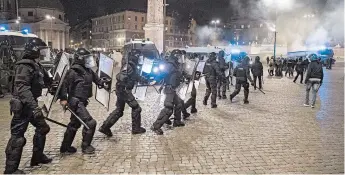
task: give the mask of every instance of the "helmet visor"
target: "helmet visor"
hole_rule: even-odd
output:
[[[96,63],[93,56],[91,55],[86,56],[84,57],[85,63],[85,67],[88,68],[92,68],[96,66]]]

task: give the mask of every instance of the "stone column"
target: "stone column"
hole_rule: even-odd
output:
[[[39,35],[40,39],[44,40],[43,37],[43,30],[40,29],[39,31]]]
[[[164,50],[163,46],[164,40],[163,42],[164,28],[164,24],[163,5],[163,0],[148,0],[147,18],[147,22],[144,28],[145,32],[145,38],[147,38],[154,42],[157,48],[160,53]]]
[[[65,37],[65,31],[62,31],[62,49],[65,49],[65,42],[66,44]]]
[[[56,35],[57,39],[57,49],[60,50],[61,49],[60,36],[60,31],[57,31],[57,37]]]
[[[47,46],[49,42],[48,36],[48,33],[46,29],[45,31],[45,39]]]

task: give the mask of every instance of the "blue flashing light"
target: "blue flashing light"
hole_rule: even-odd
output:
[[[158,67],[154,67],[153,70],[154,73],[158,73],[159,72],[159,68]]]
[[[6,28],[2,26],[0,27],[0,31],[6,31]]]
[[[23,34],[28,34],[29,32],[29,30],[27,29],[25,29],[23,30],[22,31]]]
[[[232,48],[231,53],[239,53],[242,52],[238,49],[233,49]]]

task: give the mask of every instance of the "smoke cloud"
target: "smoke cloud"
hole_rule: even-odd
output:
[[[301,50],[306,48],[306,46],[320,46],[330,43],[334,45],[339,44],[343,46],[344,44],[344,0],[252,0],[248,1],[238,0],[229,0],[229,10],[240,18],[244,19],[261,21],[266,24],[267,32],[263,35],[267,35],[266,41],[273,44],[272,35],[272,25],[276,26],[277,36],[277,44],[286,45],[290,51],[295,50]],[[196,32],[198,37],[199,45],[205,45],[209,44],[214,45],[225,44],[229,42],[222,40],[223,36],[221,36],[227,33],[220,28],[216,29],[210,25],[208,26],[202,26],[198,27]],[[222,19],[224,22],[226,19]]]

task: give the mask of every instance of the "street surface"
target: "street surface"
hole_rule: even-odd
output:
[[[147,133],[137,136],[131,135],[131,110],[127,107],[124,115],[112,129],[114,134],[113,138],[107,138],[97,131],[92,145],[96,148],[96,155],[82,155],[81,150],[81,128],[73,144],[79,151],[73,155],[60,155],[59,150],[65,129],[50,122],[51,130],[47,137],[45,152],[54,159],[51,164],[30,168],[30,160],[32,152],[32,139],[35,130],[31,125],[26,134],[27,141],[20,166],[26,173],[45,174],[56,173],[63,174],[76,173],[80,174],[97,173],[143,173],[156,174],[219,173],[227,174],[242,173],[344,173],[344,68],[343,63],[337,63],[331,71],[325,69],[325,78],[324,83],[320,90],[315,109],[303,107],[305,96],[305,85],[294,84],[292,78],[274,78],[267,77],[267,72],[265,67],[264,90],[266,94],[250,89],[249,105],[243,105],[243,91],[235,98],[232,104],[227,100],[218,101],[218,109],[202,106],[202,99],[205,92],[205,86],[199,87],[197,101],[198,113],[191,116],[184,128],[169,128],[164,126],[164,136],[156,136],[149,128],[156,118],[161,108],[159,104],[159,95],[150,87],[146,102],[141,102],[142,112],[142,125],[147,129]],[[3,172],[5,164],[5,147],[10,136],[9,129],[11,118],[9,112],[9,97],[0,100],[0,124],[1,128],[0,155],[0,172]],[[97,102],[93,98],[88,107],[90,112],[98,122],[97,130],[109,113]],[[69,120],[69,113],[64,114],[57,103],[54,107],[53,118],[67,124]],[[115,109],[115,94],[112,100],[111,110]],[[235,87],[230,87],[232,92]]]

